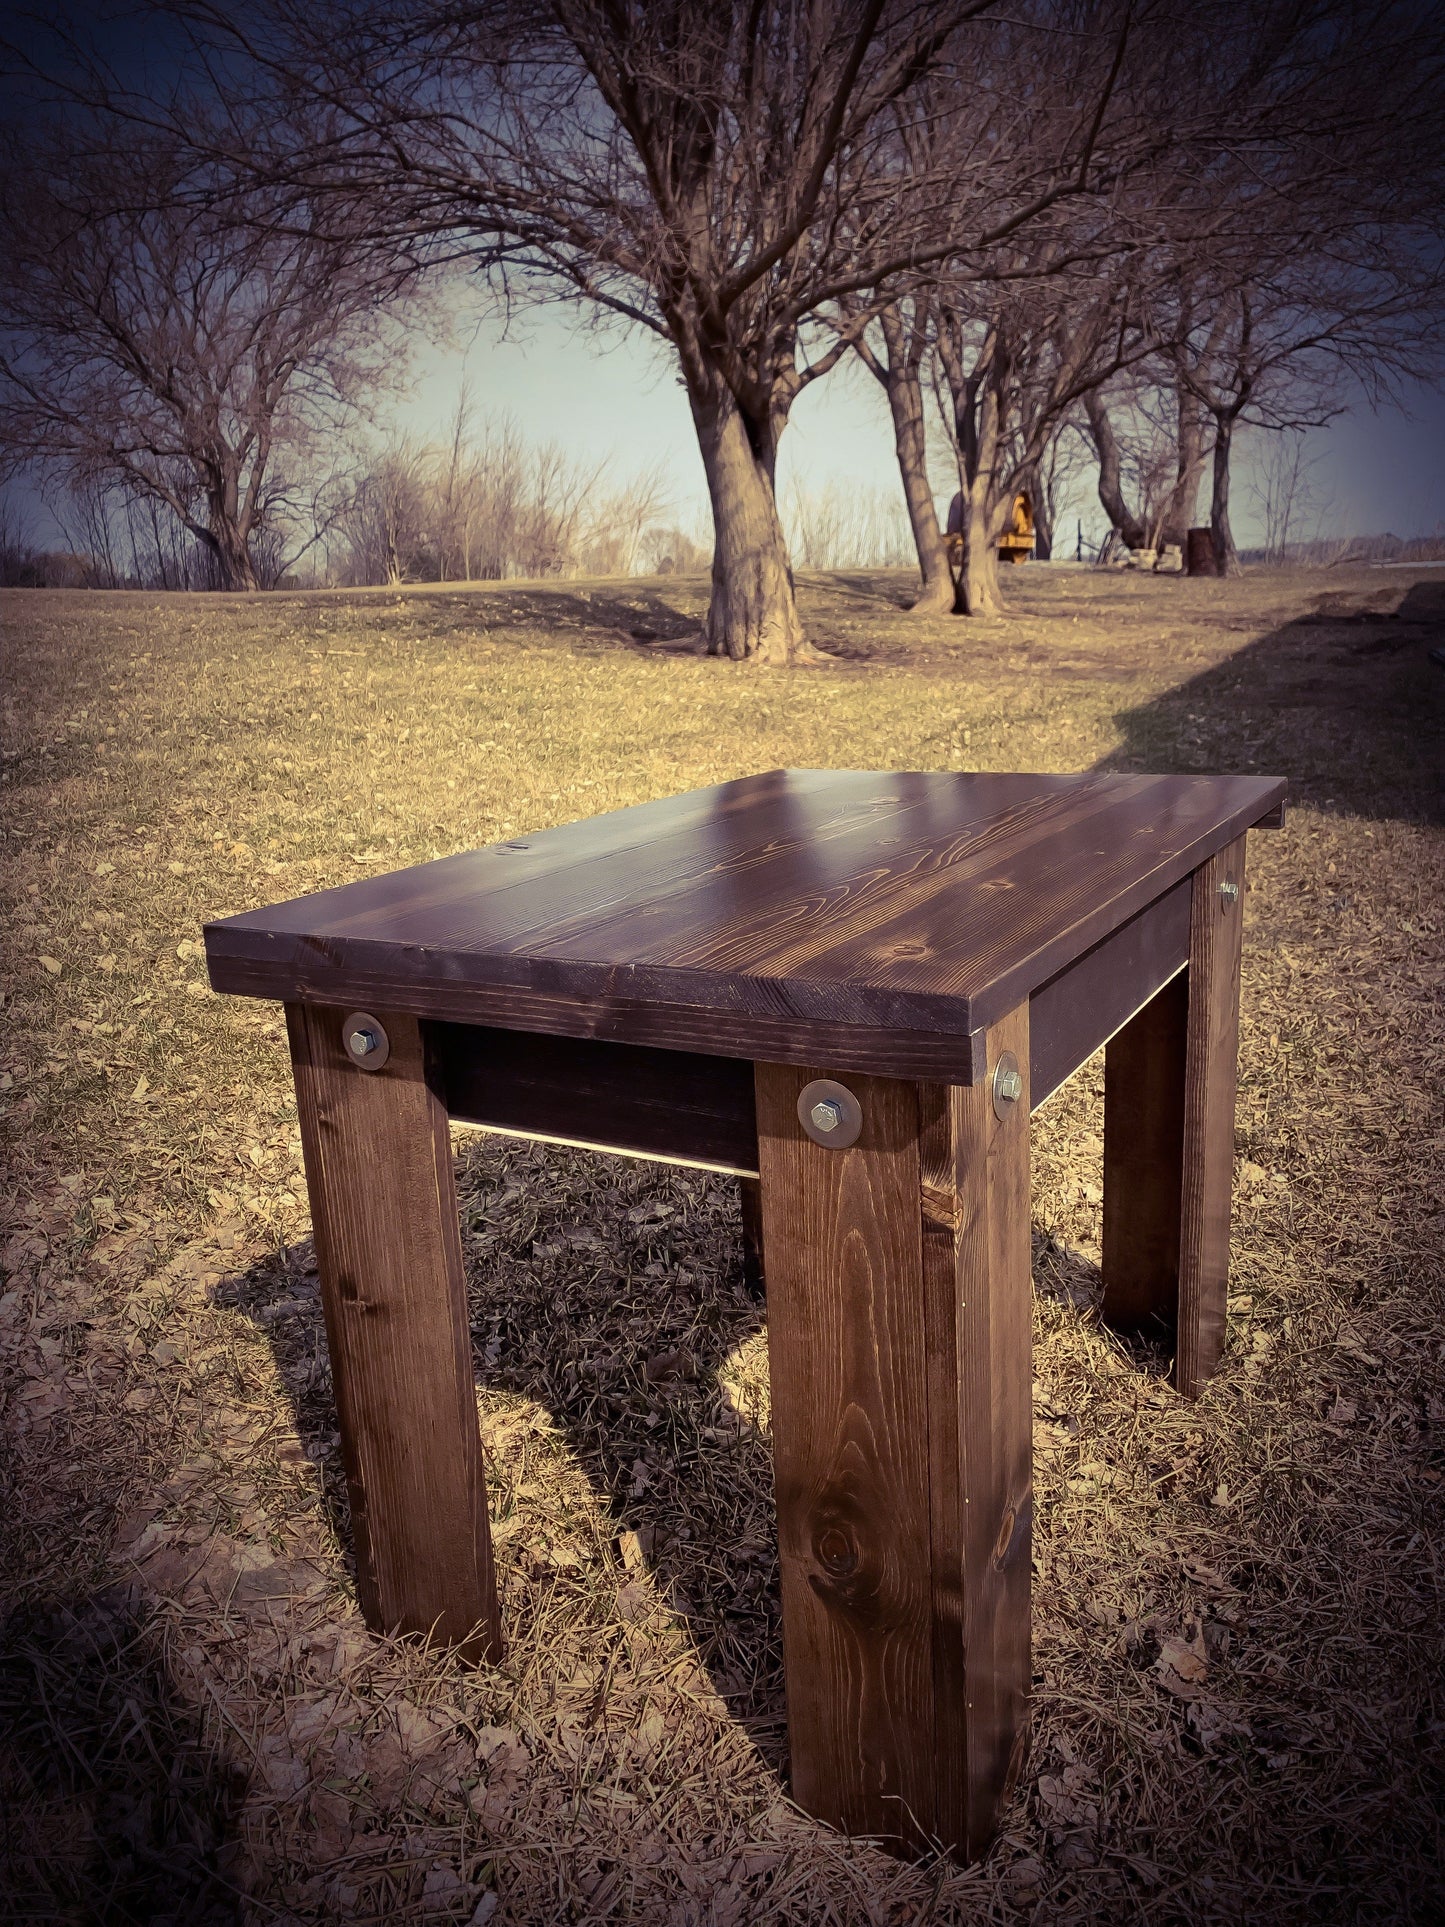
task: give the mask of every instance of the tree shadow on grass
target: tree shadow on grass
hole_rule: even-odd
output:
[[[558,589],[520,590],[508,597],[508,609],[530,621],[562,629],[611,631],[624,640],[655,647],[682,646],[695,650],[705,646],[703,622],[698,612],[681,606],[687,598],[667,595],[655,589],[630,586],[624,590],[602,587],[584,592]]]
[[[1389,582],[1376,591],[1324,593],[1311,611],[1118,718],[1123,746],[1097,766],[1105,770],[1282,774],[1289,778],[1291,803],[1355,817],[1437,823],[1445,821],[1445,671],[1430,651],[1445,643],[1445,581]]]
[[[89,1596],[51,1601],[14,1611],[0,1628],[0,1914],[7,1920],[105,1923],[105,1927],[229,1927],[240,1919],[237,1893],[216,1867],[243,1789],[203,1740],[192,1712],[177,1701],[142,1628],[146,1615],[134,1591],[115,1585]]]
[[[581,1468],[627,1561],[613,1576],[650,1586],[681,1619],[714,1686],[766,1759],[781,1767],[785,1749],[777,1559],[760,1296],[745,1277],[736,1181],[716,1174],[467,1132],[461,1141],[458,1177],[475,1371],[487,1408],[501,1416],[541,1408],[561,1432],[568,1465]],[[307,1241],[223,1284],[218,1295],[265,1328],[306,1449],[320,1467],[331,1525],[350,1556],[351,1538],[312,1247]],[[513,1457],[490,1460],[491,1514],[502,1578],[567,1576],[588,1559],[585,1535],[545,1454],[533,1451],[522,1473]]]

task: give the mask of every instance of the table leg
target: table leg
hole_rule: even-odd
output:
[[[1174,1333],[1176,1386],[1194,1397],[1219,1363],[1224,1337],[1232,1176],[1245,844],[1243,837],[1202,866],[1194,876],[1189,965],[1113,1038],[1106,1048],[1103,1265],[1105,1318],[1120,1327]]]
[[[424,1037],[415,1017],[383,1014],[391,1052],[382,1070],[367,1072],[348,1058],[342,1046],[343,1010],[288,1004],[287,1015],[309,1193],[355,1541],[358,1596],[373,1630],[414,1634],[465,1647],[476,1658],[499,1654],[500,1642],[447,1112],[427,1074]]]
[[[988,1033],[990,1080],[966,1089],[840,1074],[863,1108],[863,1132],[854,1147],[834,1150],[811,1142],[798,1123],[797,1096],[815,1072],[763,1064],[756,1069],[763,1221],[767,1251],[772,1412],[793,1796],[809,1811],[851,1833],[882,1836],[907,1849],[937,1842],[967,1858],[984,1851],[1024,1755],[1029,1677],[1031,1435],[1028,1033],[1025,1007]],[[995,1115],[990,1072],[1000,1051],[1013,1050],[1024,1072],[1024,1091],[1002,1119]]]

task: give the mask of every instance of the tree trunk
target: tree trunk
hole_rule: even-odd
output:
[[[223,591],[243,592],[256,591],[260,586],[254,562],[244,539],[233,523],[213,516],[204,537],[214,570],[217,588]]]
[[[1052,560],[1054,530],[1049,496],[1039,467],[1029,469],[1020,476],[1020,489],[1028,495],[1033,515],[1034,531],[1033,558],[1038,561]]]
[[[1011,490],[1000,500],[992,500],[992,474],[981,468],[972,485],[964,492],[963,509],[964,546],[954,605],[955,613],[971,616],[997,616],[1004,612],[998,561],[999,541],[1014,497]]]
[[[997,478],[1002,420],[1000,389],[1008,375],[1000,343],[988,365],[986,380],[971,380],[966,389],[966,415],[958,441],[965,459],[967,480],[962,492],[964,552],[955,594],[954,612],[974,617],[1001,614],[1003,609],[998,566],[998,542],[1013,499],[1013,490],[1000,490]]]
[[[1180,386],[1177,401],[1177,479],[1169,500],[1161,533],[1161,544],[1175,544],[1183,551],[1187,543],[1187,530],[1194,525],[1199,484],[1204,466],[1204,421],[1201,405]]]
[[[1102,396],[1095,389],[1084,397],[1084,408],[1100,464],[1098,486],[1099,499],[1113,527],[1131,550],[1145,546],[1145,529],[1129,509],[1122,492],[1122,458]]]
[[[890,361],[883,377],[895,431],[895,446],[923,587],[911,606],[912,613],[949,613],[954,605],[955,588],[928,474],[924,400],[918,361],[907,353],[902,321],[891,311],[884,316],[882,324]]]
[[[256,591],[260,585],[253,557],[249,548],[250,516],[242,517],[239,480],[230,461],[218,457],[211,466],[206,491],[206,529],[198,531],[209,552],[218,590],[227,591]]]
[[[719,382],[712,397],[690,397],[710,494],[715,531],[711,597],[707,621],[708,654],[782,665],[808,654],[797,609],[793,576],[773,490],[772,447],[765,439],[759,449],[730,390]]]
[[[1238,576],[1241,570],[1229,519],[1230,459],[1234,417],[1220,414],[1216,419],[1216,432],[1213,456],[1213,481],[1210,526],[1212,531],[1217,573],[1221,576]]]

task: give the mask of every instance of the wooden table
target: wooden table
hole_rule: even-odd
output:
[[[1224,1336],[1245,831],[1281,820],[1284,781],[1253,777],[772,772],[340,887],[208,926],[205,941],[215,989],[285,1001],[354,1529],[359,1593],[369,1624],[466,1644],[481,1657],[500,1648],[448,1120],[736,1171],[764,1254],[793,1796],[847,1831],[981,1852],[1024,1755],[1028,1698],[1031,1452],[1029,1112],[1105,1043],[1104,1313],[1121,1324],[1173,1332],[1178,1390],[1192,1395],[1217,1364]]]

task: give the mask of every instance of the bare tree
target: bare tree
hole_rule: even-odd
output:
[[[579,543],[579,559],[582,571],[590,575],[632,575],[640,572],[649,549],[649,539],[672,507],[672,490],[664,474],[656,468],[642,471],[619,486],[607,489],[597,498]]]
[[[1081,412],[1084,430],[1097,462],[1097,494],[1115,534],[1128,550],[1152,550],[1171,543],[1183,549],[1195,513],[1199,486],[1210,448],[1205,434],[1206,414],[1188,385],[1177,377],[1174,354],[1151,356],[1116,381],[1106,383],[1083,396]]]
[[[1369,273],[1327,255],[1269,265],[1217,298],[1216,317],[1202,346],[1187,336],[1177,346],[1181,379],[1213,421],[1211,523],[1216,564],[1222,574],[1239,567],[1230,517],[1231,461],[1235,436],[1241,425],[1297,431],[1327,423],[1345,409],[1347,377],[1372,400],[1391,395],[1405,378],[1426,376],[1439,366],[1445,343],[1441,325],[1442,282],[1432,258],[1396,248]]]
[[[805,649],[775,493],[777,449],[797,395],[846,353],[847,340],[814,332],[815,317],[870,288],[895,294],[910,275],[969,251],[977,257],[1054,206],[1090,190],[1131,9],[1127,0],[1064,7],[1037,27],[1031,15],[979,25],[994,0],[780,0],[765,9],[740,0],[556,0],[545,6],[498,0],[459,12],[439,0],[366,0],[345,7],[273,0],[264,33],[225,0],[194,0],[187,11],[331,117],[326,143],[278,144],[252,163],[312,191],[334,189],[349,208],[365,195],[374,219],[519,273],[524,283],[654,332],[676,352],[707,475],[716,532],[708,639],[714,653],[785,661]],[[1064,36],[1076,89],[1036,108],[1016,77]],[[973,141],[938,138],[940,98],[976,132]],[[900,164],[899,120],[914,126],[913,160]],[[1018,122],[1029,126],[1027,147],[1012,140]]]
[[[905,565],[914,546],[910,524],[895,490],[833,484],[813,492],[794,486],[785,491],[783,511],[792,552],[804,568],[823,570],[843,568],[890,568]]]
[[[290,205],[282,222],[273,196],[207,193],[183,142],[98,115],[74,115],[42,129],[11,130],[1,153],[0,244],[7,262],[0,297],[0,450],[10,467],[35,469],[85,491],[98,489],[164,508],[202,546],[214,587],[252,590],[278,569],[263,559],[298,500],[301,467],[397,362],[385,318],[410,269],[404,257],[357,236],[305,228],[304,211]]]
[[[1196,220],[1173,240],[1172,325],[1159,338],[1179,406],[1180,479],[1202,454],[1205,423],[1211,428],[1211,522],[1217,566],[1226,572],[1238,566],[1230,519],[1230,467],[1235,434],[1242,425],[1300,429],[1328,421],[1346,405],[1348,384],[1376,401],[1440,367],[1445,296],[1445,18],[1402,0],[1339,0],[1317,17],[1262,11],[1236,90],[1256,103],[1256,138],[1224,146],[1192,197]]]
[[[919,614],[947,612],[954,607],[954,587],[943,530],[940,525],[929,472],[924,370],[933,343],[934,304],[930,290],[917,290],[880,309],[874,340],[866,330],[853,335],[854,352],[886,392],[893,424],[897,459],[923,586],[911,607]]]
[[[555,445],[528,447],[514,421],[484,422],[474,435],[468,392],[464,387],[445,442],[437,446],[402,436],[358,455],[350,497],[337,522],[346,550],[342,574],[353,583],[440,581],[586,574],[629,575],[640,569],[672,500],[664,476],[656,469],[613,482],[605,462],[580,462]]]
[[[1264,530],[1263,556],[1266,563],[1280,568],[1319,543],[1319,523],[1328,507],[1328,496],[1319,488],[1316,473],[1322,456],[1307,454],[1304,434],[1296,431],[1269,436],[1263,455],[1255,459],[1250,492]],[[1311,534],[1302,534],[1301,525],[1308,518]]]
[[[1080,401],[1139,352],[1129,316],[1134,292],[1124,278],[1082,282],[1069,275],[1050,280],[1039,271],[1031,281],[963,286],[939,295],[936,391],[944,424],[954,444],[959,469],[963,547],[957,605],[961,613],[981,615],[999,613],[998,551],[1019,491],[1037,483],[1052,446]]]

